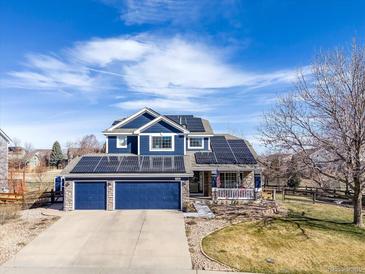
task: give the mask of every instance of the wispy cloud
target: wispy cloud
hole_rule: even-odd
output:
[[[227,17],[231,13],[237,11],[237,6],[241,6],[237,2],[233,1],[189,0],[101,0],[101,2],[114,7],[118,9],[120,13],[120,18],[127,25],[155,24],[170,23],[174,24],[185,25],[193,23],[200,19],[205,19],[205,21],[216,16]]]
[[[12,87],[30,89],[61,90],[71,92],[82,92],[86,94],[92,92],[93,96],[109,90],[120,90],[120,96],[126,96],[123,101],[116,102],[116,106],[127,109],[136,109],[142,106],[147,105],[166,110],[206,110],[215,106],[218,97],[225,98],[239,88],[246,89],[251,89],[283,83],[290,83],[296,78],[296,70],[285,70],[262,73],[245,70],[243,66],[237,67],[231,65],[225,54],[224,50],[199,42],[189,41],[180,37],[166,38],[147,35],[133,36],[116,37],[105,39],[93,39],[89,41],[75,43],[74,47],[61,50],[58,55],[50,54],[31,54],[26,57],[25,66],[21,70],[9,72],[7,78],[2,80],[2,84]],[[205,96],[212,93],[214,96]]]

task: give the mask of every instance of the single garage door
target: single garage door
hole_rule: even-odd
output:
[[[180,182],[116,182],[115,187],[115,208],[118,209],[176,209],[180,210]]]
[[[97,209],[106,209],[106,182],[75,182],[75,209],[88,209],[92,210]]]

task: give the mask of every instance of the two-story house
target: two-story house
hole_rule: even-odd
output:
[[[4,192],[8,190],[8,145],[11,141],[10,137],[5,134],[5,132],[0,129],[0,192]]]
[[[110,127],[103,131],[106,138],[106,154],[91,154],[73,159],[63,172],[65,181],[64,190],[64,210],[85,209],[175,209],[182,210],[191,195],[209,197],[216,200],[223,199],[255,199],[257,193],[260,189],[260,171],[255,158],[255,153],[247,141],[228,134],[214,134],[208,120],[190,115],[162,115],[149,108],[145,108],[130,116],[114,121]]]

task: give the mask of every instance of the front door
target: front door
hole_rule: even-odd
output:
[[[203,174],[205,173],[198,171],[194,171],[194,175],[192,179],[190,180],[189,187],[190,193],[194,194],[203,194],[204,182],[204,178]]]

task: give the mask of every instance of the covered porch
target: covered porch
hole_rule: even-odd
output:
[[[256,199],[258,190],[259,192],[261,185],[260,174],[253,169],[249,170],[238,170],[240,171],[224,170],[194,171],[194,175],[189,182],[189,192],[191,197],[195,197],[206,198],[214,200],[251,200]]]

